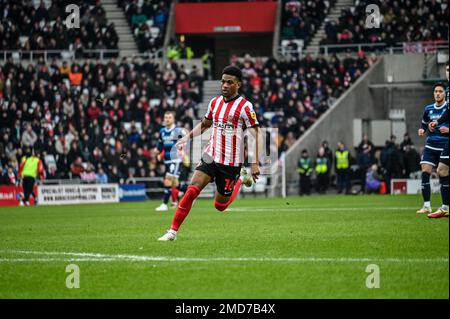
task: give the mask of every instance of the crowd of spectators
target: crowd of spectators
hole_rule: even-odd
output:
[[[411,178],[416,179],[420,177],[421,168],[420,165],[420,153],[413,143],[408,133],[405,133],[403,140],[398,144],[396,136],[392,135],[390,139],[386,141],[384,147],[375,147],[366,134],[359,145],[355,147],[353,151],[349,146],[345,147],[350,153],[350,166],[349,177],[353,190],[350,194],[365,193],[390,193],[390,181],[395,178]],[[311,187],[316,189],[318,193],[326,193],[335,185],[337,180],[334,168],[336,161],[335,152],[330,145],[325,140],[319,147],[316,154],[313,154],[310,162],[315,163],[317,159],[323,157],[327,158],[327,171],[324,185],[319,179],[320,174],[315,171],[313,164],[312,183]],[[384,189],[380,186],[384,183]]]
[[[285,151],[329,108],[341,94],[349,88],[376,60],[374,56],[367,57],[364,52],[359,52],[358,56],[347,55],[341,58],[335,55],[325,58],[321,56],[313,58],[310,54],[301,59],[293,58],[287,61],[280,61],[270,58],[264,62],[260,59],[247,56],[241,61],[234,56],[230,63],[239,66],[243,73],[242,94],[253,103],[259,121],[265,127],[279,128],[279,152]]]
[[[170,109],[176,111],[177,124],[190,130],[202,92],[202,77],[197,73],[197,69],[187,70],[181,65],[169,64],[162,70],[151,60],[140,63],[124,58],[119,61],[112,60],[105,62],[88,60],[82,65],[53,61],[47,64],[42,60],[35,65],[23,66],[11,60],[0,66],[0,166],[3,172],[17,172],[19,162],[26,148],[31,146],[44,161],[47,179],[80,178],[85,181],[104,181],[115,182],[125,182],[136,177],[162,176],[166,167],[156,160],[155,148],[158,140],[164,112]]]
[[[291,40],[292,39],[301,39],[304,41],[304,45],[306,46],[321,24],[329,11],[330,7],[337,1],[333,0],[322,0],[318,1],[306,0],[286,0],[281,2],[283,3],[281,23],[281,39]]]
[[[71,2],[63,0],[53,0],[47,9],[45,1],[41,1],[38,7],[34,7],[33,1],[25,0],[6,0],[0,2],[0,50],[20,50],[24,51],[37,50],[74,50],[76,58],[91,57],[93,53],[86,53],[85,50],[98,50],[102,49],[117,50],[118,37],[113,23],[108,24],[105,11],[100,1],[92,0],[83,1],[79,2],[80,16],[80,28],[67,28],[65,19],[71,14],[64,11],[67,5]],[[109,56],[117,56],[117,53],[109,53]]]
[[[375,164],[378,169],[376,173],[380,176],[380,179],[386,182],[387,191],[389,191],[390,184],[390,180],[394,178],[414,178],[414,174],[420,171],[420,155],[412,141],[408,133],[405,133],[402,143],[398,143],[396,136],[392,135],[390,139],[386,141],[384,147],[376,149],[366,135],[363,138],[363,139],[357,148],[355,148],[356,154],[355,162],[363,179],[368,170]]]
[[[148,52],[151,54],[156,54],[158,49],[162,48],[171,2],[170,0],[146,0],[142,1],[132,0],[119,0],[118,5],[125,11],[125,15],[135,37],[138,48],[141,52]]]
[[[354,6],[348,9],[342,10],[341,15],[337,21],[327,21],[325,28],[326,36],[320,41],[320,45],[333,44],[381,43],[393,46],[402,42],[413,42],[430,41],[441,43],[448,40],[448,21],[449,9],[447,1],[435,0],[421,0],[417,1],[409,0],[356,0]],[[369,16],[366,11],[367,5],[377,5],[380,12],[380,18],[378,21]],[[379,22],[379,27],[366,27],[369,18],[371,24]]]
[[[41,58],[36,65],[25,66],[10,59],[0,67],[0,163],[4,172],[17,169],[25,148],[32,147],[44,160],[48,179],[79,178],[86,182],[103,181],[116,182],[132,181],[136,177],[163,176],[165,167],[157,160],[155,150],[164,112],[170,109],[176,111],[177,124],[188,129],[192,127],[192,119],[199,118],[198,106],[202,99],[203,79],[194,65],[190,71],[175,62],[170,62],[162,69],[151,59],[141,62],[134,58],[112,59],[108,61],[88,60],[83,64],[61,62],[55,59],[47,63]],[[293,58],[287,61],[280,61],[270,58],[264,61],[247,55],[242,59],[232,58],[231,64],[239,66],[243,72],[243,86],[240,92],[253,103],[259,120],[263,127],[279,128],[278,153],[283,152],[293,144],[376,59],[361,52],[357,57],[347,55],[341,58],[333,54],[329,58],[306,56],[301,59]]]

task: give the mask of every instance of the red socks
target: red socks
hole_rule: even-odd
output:
[[[240,188],[242,184],[242,180],[239,178],[234,187],[232,194],[229,199],[227,203],[222,203],[215,201],[215,205],[216,209],[220,211],[224,211],[233,201],[239,192]]]
[[[174,217],[172,223],[171,229],[177,231],[181,225],[188,214],[192,206],[193,202],[198,196],[200,192],[200,190],[197,186],[193,185],[189,185],[191,186],[188,186],[187,190],[180,202],[177,209]]]
[[[242,186],[242,181],[239,177],[235,185],[231,196],[228,202],[228,205],[232,204],[231,203],[235,198],[238,194],[240,190],[241,184]]]
[[[199,196],[200,190],[197,186],[193,185],[189,185],[184,195],[179,204],[172,222],[171,230],[177,231],[189,213],[191,209],[194,200]],[[227,203],[220,203],[215,200],[215,207],[220,211],[224,211],[233,201],[236,197],[239,192],[240,188],[242,184],[242,180],[239,178],[234,187],[232,194],[229,199]],[[172,188],[172,197],[174,193]]]
[[[171,194],[172,200],[172,202],[178,202],[178,196],[179,192],[178,188],[174,187],[173,186]]]

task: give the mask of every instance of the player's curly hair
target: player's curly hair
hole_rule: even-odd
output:
[[[235,76],[241,83],[242,79],[242,73],[240,69],[238,67],[230,65],[230,66],[225,67],[222,72],[222,75],[226,74],[229,75]]]

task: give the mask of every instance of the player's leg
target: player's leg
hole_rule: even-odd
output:
[[[193,176],[190,184],[187,188],[186,192],[180,202],[176,212],[173,220],[171,229],[177,231],[188,214],[189,213],[193,203],[205,186],[211,182],[212,177],[200,170],[196,170]]]
[[[180,163],[177,163],[176,162],[174,171],[172,175],[173,176],[172,180],[171,191],[172,207],[176,208],[178,204],[178,198],[179,190],[178,188],[180,184],[179,180],[180,172]]]
[[[186,191],[188,186],[187,179],[189,171],[187,167],[183,165],[180,165],[180,171],[178,179],[178,184],[176,188],[177,192],[177,201],[180,195],[182,196]]]
[[[421,189],[423,200],[423,207],[416,212],[418,213],[430,213],[431,211],[431,194],[430,177],[432,172],[433,166],[429,164],[422,164],[421,167],[422,173],[421,178],[422,176],[421,185]]]
[[[157,211],[168,211],[168,203],[171,195],[172,177],[167,172],[166,175],[164,179],[164,187],[163,202],[160,206],[155,209]]]
[[[442,206],[435,212],[428,215],[429,218],[437,218],[449,216],[449,155],[448,144],[440,156],[440,161],[438,165],[437,172],[439,176],[440,182],[440,188],[442,200]]]
[[[172,203],[173,207],[176,207],[178,204],[179,189],[180,183],[178,180],[178,179],[175,178],[172,185],[171,191],[171,195]]]
[[[324,186],[323,190],[325,194],[326,193],[328,189],[330,181],[330,176],[329,172],[327,172],[324,177]]]
[[[327,189],[327,187],[328,177],[326,173],[324,174],[320,174],[320,184],[321,194],[325,194]]]
[[[32,195],[35,182],[35,179],[31,177],[28,178],[27,188],[28,196],[26,200],[26,204],[29,205],[30,205],[29,201],[29,197]]]
[[[316,182],[315,189],[317,193],[322,194],[323,190],[323,176],[324,174],[317,173],[316,178]]]
[[[422,208],[417,211],[417,213],[426,213],[428,214],[432,212],[431,205],[431,192],[430,179],[433,167],[436,167],[439,161],[440,151],[436,151],[425,147],[422,156],[421,163],[420,161],[422,174],[421,189],[422,195],[424,203]]]
[[[172,199],[177,202],[181,195],[182,197],[186,191],[188,186],[190,186],[185,182],[181,182],[179,181],[177,187],[172,188]]]
[[[34,205],[37,205],[38,203],[37,195],[34,190],[36,183],[36,179],[33,179],[33,184],[32,182],[30,193],[31,191],[30,195],[33,197],[34,201]]]
[[[345,183],[344,181],[345,189],[345,193],[346,195],[350,194],[351,190],[350,170],[351,169],[345,169],[344,177]]]
[[[299,176],[300,180],[299,183],[300,181],[300,190],[299,192],[300,196],[304,195],[305,193],[305,179],[304,174],[300,174]]]
[[[337,190],[338,194],[342,193],[343,186],[343,182],[342,171],[341,169],[336,169],[336,180]]]
[[[34,205],[37,205],[37,195],[34,191],[34,185],[33,183],[33,188],[30,195],[33,197],[34,201]]]
[[[189,186],[188,186],[186,191],[178,206],[171,224],[171,229],[164,235],[157,240],[164,241],[174,240],[176,236],[178,230],[181,225],[190,211],[193,203],[205,186],[212,181],[215,173],[214,169],[213,164],[207,164],[202,161],[197,167],[193,175]]]
[[[234,200],[238,194],[243,183],[247,185],[247,186],[251,186],[251,182],[250,184],[247,179],[251,178],[247,173],[245,169],[241,169],[238,167],[232,167],[228,166],[218,165],[218,172],[216,176],[216,184],[217,190],[215,196],[215,208],[220,211],[223,211],[229,207]]]
[[[309,175],[307,177],[306,175],[306,180],[305,187],[306,193],[307,195],[311,195],[311,179]]]
[[[32,178],[30,177],[24,177],[23,180],[23,186],[24,196],[23,201],[25,205],[28,205],[29,203],[29,197],[31,193],[33,185],[32,182]],[[30,186],[31,184],[31,188]]]

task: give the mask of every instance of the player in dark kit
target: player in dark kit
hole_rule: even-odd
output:
[[[447,106],[445,111],[443,115],[437,120],[429,123],[429,130],[432,131],[439,129],[442,133],[443,132],[447,131],[447,142],[441,154],[437,170],[438,175],[439,175],[441,191],[442,205],[437,211],[427,215],[429,218],[433,218],[448,217],[449,215],[449,141],[448,136],[449,114],[449,88],[447,85],[446,92],[446,96]],[[447,82],[449,79],[449,66],[447,63],[446,70]],[[443,124],[447,124],[447,128],[443,125]]]
[[[428,127],[429,123],[438,120],[443,114],[447,108],[447,103],[445,100],[445,87],[443,83],[439,83],[434,86],[434,95],[435,103],[426,106],[423,116],[421,127],[418,131],[418,136],[423,136],[427,134],[426,144],[421,158],[422,176],[422,192],[424,203],[422,208],[417,211],[417,213],[425,213],[429,214],[432,212],[430,199],[431,195],[430,178],[433,167],[437,167],[440,159],[441,154],[448,142],[448,123],[437,126],[433,130],[429,130]]]
[[[240,69],[230,65],[224,69],[222,73],[221,87],[222,95],[212,99],[208,106],[207,112],[203,120],[187,135],[178,141],[177,145],[183,145],[196,136],[200,135],[212,126],[212,134],[199,164],[196,168],[186,192],[178,205],[171,227],[158,241],[170,241],[176,239],[177,231],[189,213],[194,201],[205,186],[215,180],[217,190],[215,197],[215,206],[217,210],[223,211],[231,204],[238,193],[242,184],[249,186],[258,179],[260,172],[259,164],[260,144],[260,128],[252,104],[237,93],[242,84],[242,73]],[[244,132],[247,128],[256,140],[254,152],[255,160],[251,161],[251,177],[241,167],[244,155]]]
[[[167,205],[172,193],[172,189],[180,187],[179,179],[182,162],[182,155],[175,146],[178,139],[185,135],[182,128],[176,127],[175,122],[175,112],[171,111],[167,111],[164,115],[164,125],[166,126],[159,131],[160,136],[158,146],[159,153],[158,158],[164,161],[166,168],[166,173],[164,181],[164,195],[163,202],[160,206],[156,208],[156,211],[168,211],[168,205]]]

